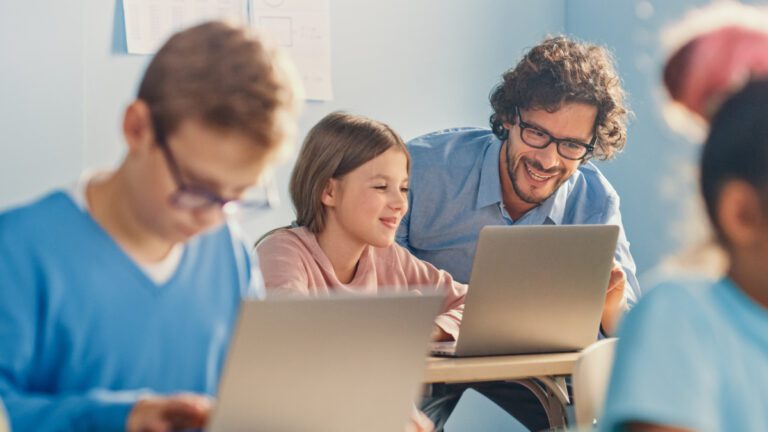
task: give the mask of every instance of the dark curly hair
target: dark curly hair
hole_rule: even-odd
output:
[[[549,38],[532,48],[520,61],[515,68],[503,73],[502,82],[495,87],[490,96],[490,101],[494,112],[489,119],[495,135],[502,141],[507,139],[509,131],[502,126],[504,122],[513,124],[515,120],[515,107],[522,109],[544,109],[552,113],[568,102],[577,102],[589,104],[598,108],[594,127],[596,136],[595,151],[589,156],[602,160],[609,160],[622,150],[626,141],[626,122],[629,111],[624,102],[624,93],[610,53],[601,46],[574,41],[563,36]]]

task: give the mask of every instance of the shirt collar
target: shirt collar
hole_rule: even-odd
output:
[[[502,202],[502,193],[500,181],[499,163],[500,159],[501,142],[494,136],[492,136],[490,145],[486,149],[480,173],[480,178],[475,209],[478,209],[493,204],[497,204]]]
[[[570,187],[570,182],[566,181],[548,198],[541,204],[528,212],[522,217],[524,218],[530,213],[533,218],[535,223],[561,225],[565,211],[565,207]]]
[[[493,136],[490,144],[486,149],[482,165],[475,208],[478,209],[492,204],[503,205],[499,165],[502,142]],[[562,224],[568,194],[573,175],[557,189],[553,195],[548,198],[540,205],[532,209],[518,220],[532,218],[532,223],[543,224],[548,222],[558,225]]]

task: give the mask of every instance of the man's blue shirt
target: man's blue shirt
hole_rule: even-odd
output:
[[[517,220],[512,220],[503,206],[499,169],[499,160],[502,143],[490,130],[475,128],[459,128],[444,130],[415,138],[407,144],[412,158],[409,201],[410,207],[398,230],[397,241],[418,257],[448,271],[460,282],[468,283],[480,228],[487,225],[596,224],[616,224],[621,229],[614,259],[622,266],[628,282],[627,299],[632,306],[641,294],[635,273],[636,269],[623,228],[619,207],[619,197],[608,181],[591,162],[585,163],[549,198]]]

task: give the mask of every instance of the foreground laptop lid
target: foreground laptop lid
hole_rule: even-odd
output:
[[[379,297],[341,297],[268,299],[264,301],[248,301],[243,304],[223,376],[218,398],[209,429],[215,432],[244,430],[278,432],[325,431],[332,432],[355,431],[403,431],[413,409],[423,376],[429,336],[442,302],[442,295],[391,294]]]
[[[544,225],[540,226],[486,226],[481,230],[471,276],[460,333],[456,345],[455,356],[465,356],[558,352],[580,350],[596,340],[599,330],[599,323],[615,251],[619,230],[615,225]]]

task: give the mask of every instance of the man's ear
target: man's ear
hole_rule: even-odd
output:
[[[331,178],[333,179],[329,179],[324,188],[321,197],[321,201],[325,206],[330,207],[335,207],[336,203],[336,199],[338,195],[338,180]]]
[[[741,180],[733,180],[725,183],[721,188],[717,201],[717,220],[728,243],[733,246],[740,247],[749,247],[757,237],[756,233],[765,218],[764,211],[760,196],[753,186]]]
[[[148,106],[143,100],[134,100],[125,110],[123,122],[123,133],[130,152],[134,152],[148,147],[154,144],[155,140],[155,132],[152,124],[150,111]]]

